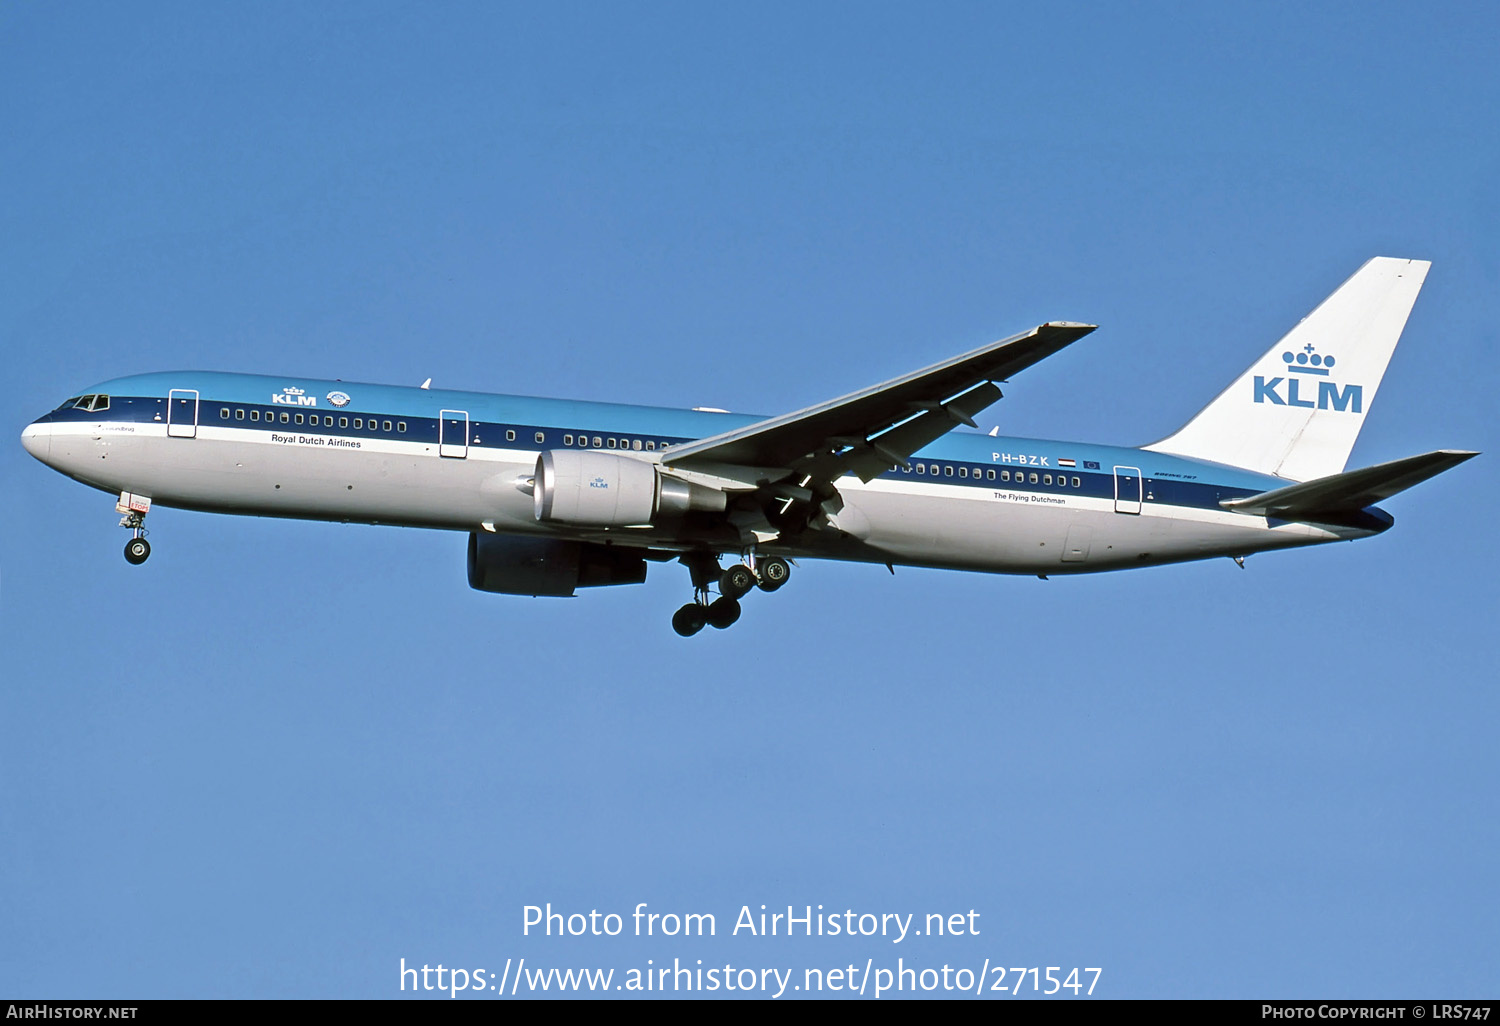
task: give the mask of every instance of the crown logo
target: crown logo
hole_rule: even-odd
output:
[[[287,386],[282,390],[286,394],[300,396],[304,394],[304,390],[295,386]]]
[[[1326,376],[1335,364],[1335,358],[1330,355],[1326,356],[1316,353],[1314,346],[1310,343],[1303,347],[1301,352],[1294,353],[1290,351],[1283,352],[1282,359],[1287,365],[1287,371],[1293,373]]]

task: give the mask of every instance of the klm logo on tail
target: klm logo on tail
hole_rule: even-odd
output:
[[[1318,380],[1316,398],[1300,394],[1303,385],[1311,384],[1310,377],[1328,378],[1336,362],[1334,357],[1317,354],[1313,345],[1309,343],[1299,353],[1285,352],[1281,356],[1286,365],[1287,376],[1266,377],[1259,375],[1254,376],[1254,402],[1328,410],[1358,414],[1362,413],[1362,386],[1353,384],[1342,386],[1330,380]]]

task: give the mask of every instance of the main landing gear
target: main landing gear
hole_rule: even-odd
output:
[[[695,593],[695,600],[679,608],[672,617],[673,631],[684,637],[695,635],[706,626],[722,629],[729,627],[741,617],[740,599],[756,588],[769,592],[777,590],[789,579],[791,568],[788,561],[779,557],[772,557],[752,562],[736,563],[721,572],[717,554],[702,553],[682,556],[681,560],[689,569]],[[710,601],[710,586],[718,584],[719,598]]]

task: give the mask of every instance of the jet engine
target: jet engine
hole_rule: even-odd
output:
[[[467,561],[468,582],[472,588],[492,593],[564,597],[572,596],[576,588],[644,583],[646,576],[646,561],[638,550],[560,539],[519,537],[476,532],[470,534]]]
[[[726,495],[717,489],[696,484],[665,474],[658,465],[639,459],[593,450],[550,450],[541,454],[537,464],[533,492],[537,521],[586,526],[616,527],[652,524],[693,511],[722,511],[726,506]]]

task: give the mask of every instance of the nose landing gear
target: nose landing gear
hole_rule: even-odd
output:
[[[144,520],[150,508],[150,498],[123,491],[115,509],[124,515],[119,526],[132,530],[132,537],[126,544],[124,550],[125,559],[132,565],[139,565],[145,562],[149,556],[151,549],[149,543],[145,539],[147,532],[144,526]]]
[[[125,559],[133,565],[139,565],[145,562],[150,554],[150,546],[144,537],[134,537],[126,543],[124,550]]]

